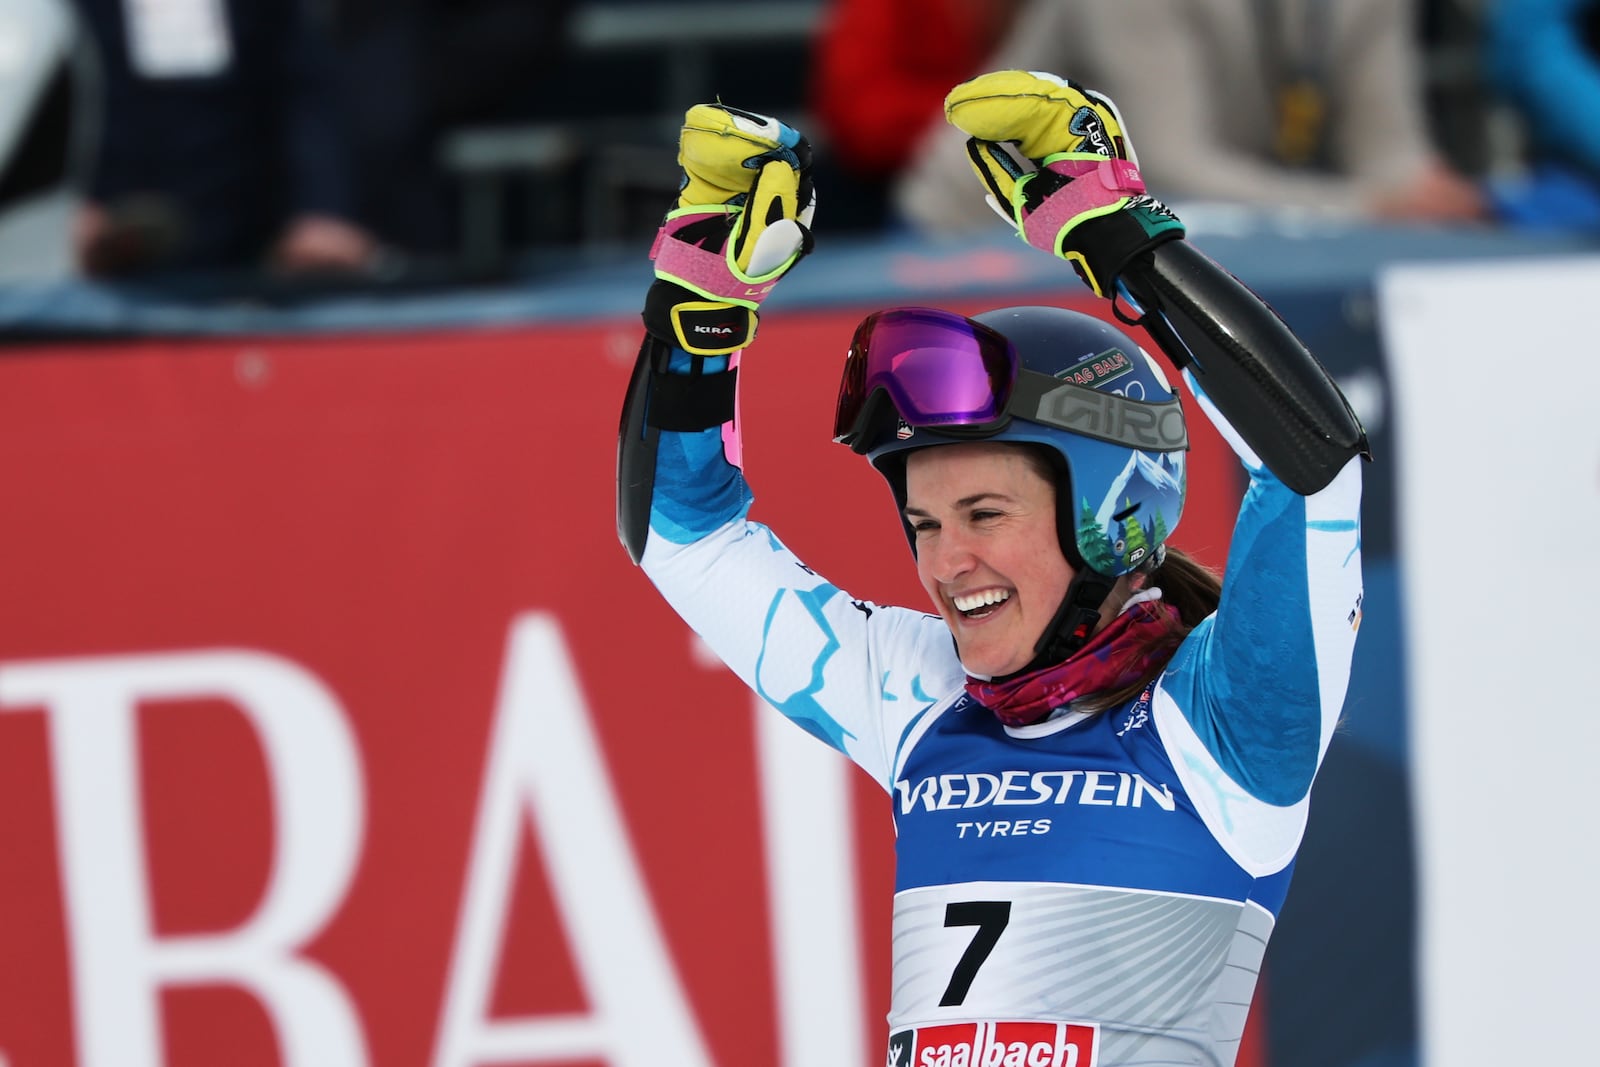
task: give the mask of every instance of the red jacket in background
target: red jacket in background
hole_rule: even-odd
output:
[[[865,176],[886,174],[898,169],[927,125],[940,117],[944,95],[956,84],[978,73],[1008,21],[1013,4],[991,0],[834,0],[827,12],[816,43],[812,98],[822,137],[842,168]]]

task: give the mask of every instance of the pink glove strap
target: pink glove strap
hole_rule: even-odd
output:
[[[765,300],[777,283],[777,279],[756,283],[748,283],[738,278],[729,267],[724,253],[709,251],[697,245],[676,239],[674,235],[685,227],[713,216],[727,217],[725,212],[707,211],[677,215],[667,220],[658,231],[650,253],[658,276],[685,286],[713,300],[721,300],[755,309]]]
[[[1023,236],[1032,245],[1055,254],[1060,233],[1087,213],[1113,206],[1126,197],[1145,192],[1145,185],[1136,166],[1127,160],[1115,158],[1065,159],[1047,164],[1044,169],[1072,179],[1065,187],[1049,195],[1023,222]]]

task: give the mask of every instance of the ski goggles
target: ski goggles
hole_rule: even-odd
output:
[[[843,370],[833,432],[834,440],[864,454],[881,441],[890,414],[911,427],[931,427],[976,435],[996,431],[1008,421],[1007,408],[1020,363],[1011,342],[990,328],[959,315],[932,308],[904,307],[876,312],[865,319],[854,333]],[[893,412],[885,411],[883,397],[893,406]]]
[[[909,438],[909,429],[925,428],[957,438],[984,438],[1001,432],[1017,417],[1039,425],[1147,452],[1181,451],[1189,447],[1179,399],[1144,400],[1081,385],[1023,367],[1014,346],[997,331],[965,317],[937,309],[904,306],[872,314],[856,329],[845,361],[835,418],[834,440],[866,455],[893,437]],[[1123,360],[1142,358],[1119,352]]]

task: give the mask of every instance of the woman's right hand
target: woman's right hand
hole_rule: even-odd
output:
[[[776,119],[717,104],[697,104],[688,110],[680,137],[678,159],[685,172],[683,186],[674,208],[667,214],[651,252],[658,281],[651,289],[645,312],[645,326],[658,338],[696,355],[724,355],[745,347],[754,338],[758,309],[777,283],[812,247],[810,224],[815,204],[810,170],[812,149],[804,136]]]

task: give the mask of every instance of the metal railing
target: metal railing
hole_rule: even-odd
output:
[[[639,64],[645,79],[635,90],[643,105],[633,113],[454,130],[441,145],[440,163],[461,187],[462,257],[469,265],[486,266],[506,257],[507,191],[512,184],[539,185],[540,195],[552,198],[551,210],[576,224],[582,242],[606,242],[626,237],[626,204],[629,196],[657,197],[664,206],[676,186],[672,149],[684,105],[712,97],[711,74],[718,56],[739,48],[807,49],[822,17],[822,0],[784,0],[700,2],[632,2],[584,3],[575,9],[567,28],[570,49],[576,58],[648,53],[651,62]],[[570,177],[581,170],[581,179],[573,184]]]

